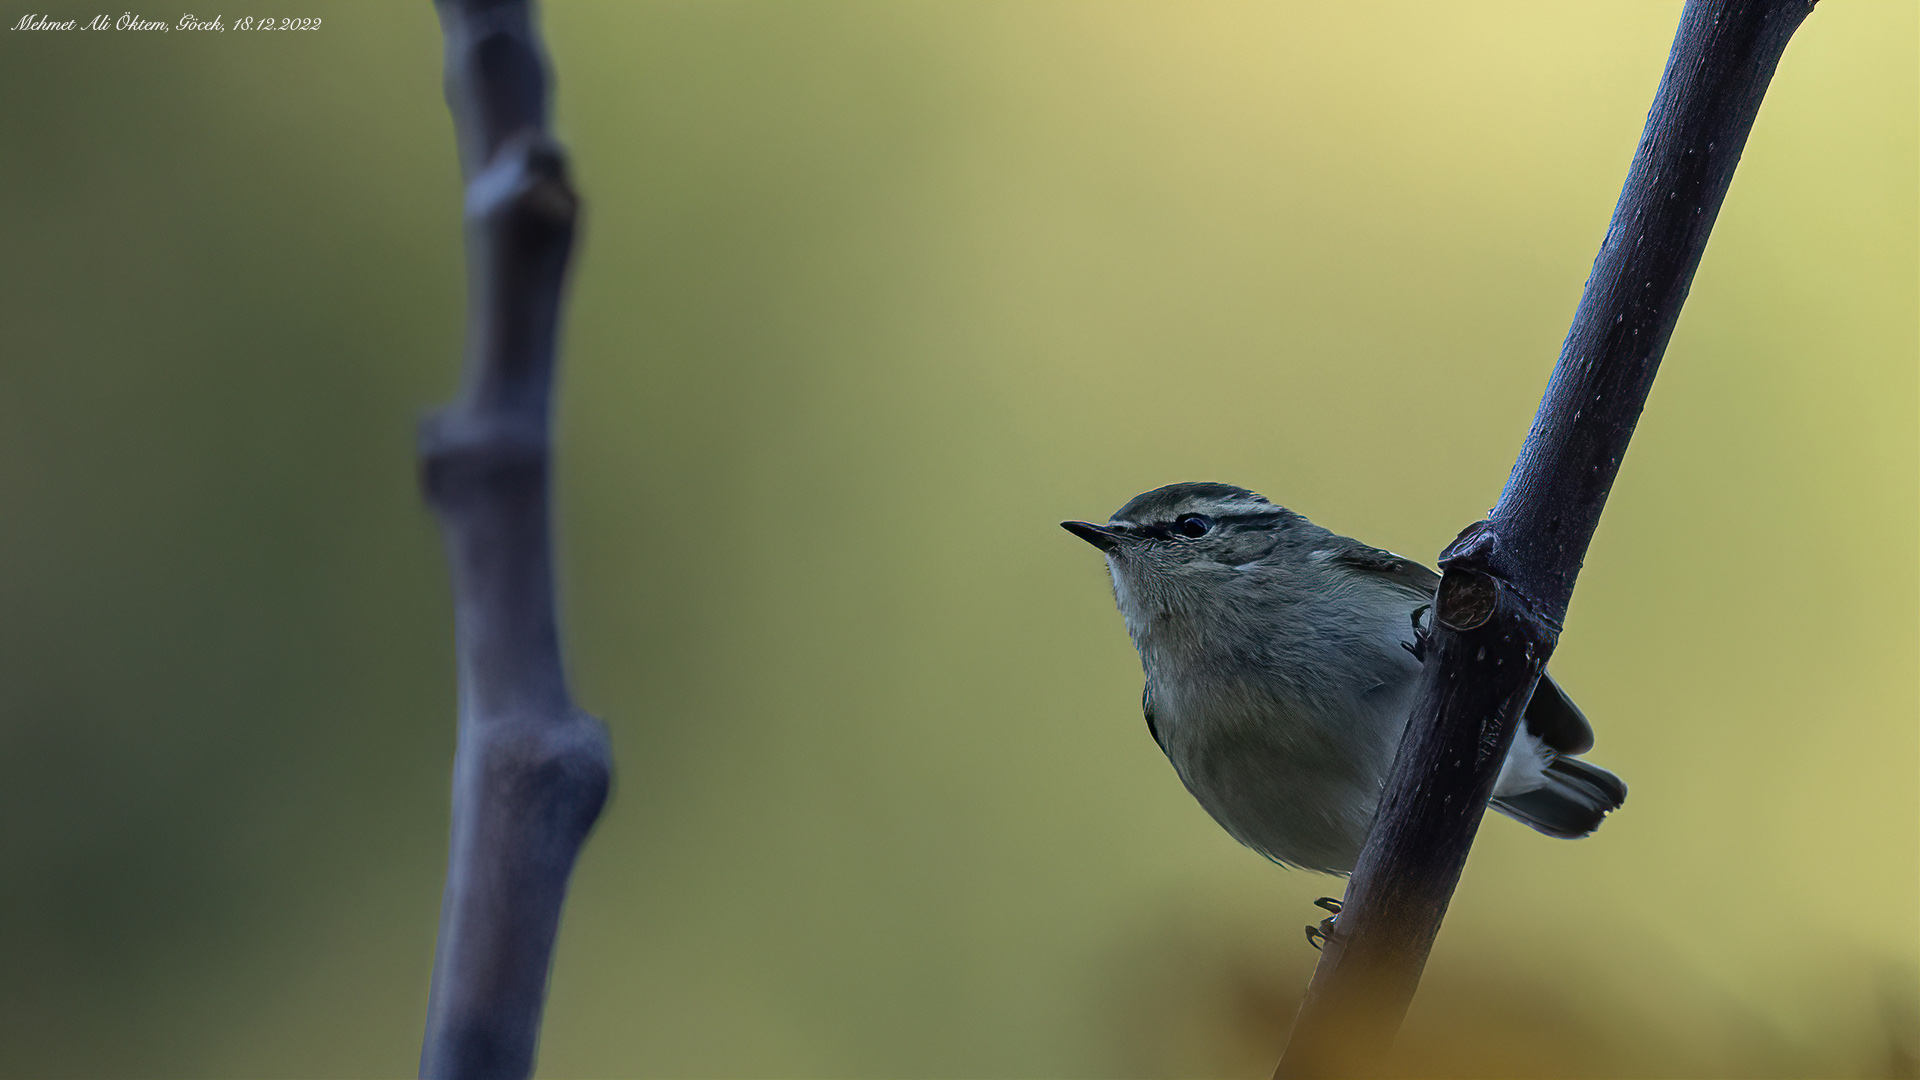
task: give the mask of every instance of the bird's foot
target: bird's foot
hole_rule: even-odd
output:
[[[1414,609],[1410,616],[1414,637],[1413,643],[1402,642],[1402,647],[1423,663],[1425,659],[1432,633],[1424,627],[1422,618],[1431,608],[1431,604],[1424,604]]]
[[[1314,905],[1332,913],[1317,926],[1310,925],[1305,928],[1306,937],[1311,945],[1317,950],[1321,950],[1325,942],[1333,933],[1335,920],[1342,907],[1342,900],[1330,897],[1323,897],[1315,900]]]

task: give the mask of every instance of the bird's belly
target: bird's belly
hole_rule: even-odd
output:
[[[1299,723],[1277,716],[1242,718],[1240,723],[1190,715],[1169,731],[1168,755],[1186,787],[1217,822],[1239,841],[1280,863],[1331,873],[1351,871],[1370,828],[1404,715],[1396,717],[1353,716],[1334,726]]]

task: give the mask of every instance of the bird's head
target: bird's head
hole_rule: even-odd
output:
[[[1244,488],[1218,483],[1189,482],[1165,486],[1139,495],[1124,505],[1103,525],[1085,521],[1062,521],[1062,527],[1105,553],[1120,602],[1131,623],[1134,617],[1191,607],[1206,600],[1221,578],[1261,566],[1283,547],[1289,531],[1306,520]]]

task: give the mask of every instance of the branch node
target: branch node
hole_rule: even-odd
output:
[[[1457,564],[1478,569],[1490,573],[1498,547],[1498,536],[1489,520],[1481,519],[1463,529],[1438,557],[1438,565],[1442,572]]]
[[[546,134],[536,129],[524,129],[509,137],[467,185],[464,211],[469,220],[477,221],[517,212],[547,225],[570,226],[577,212],[578,198],[568,181],[565,151]]]
[[[544,431],[530,423],[516,423],[510,414],[480,415],[456,405],[431,413],[421,421],[418,446],[423,491],[432,505],[444,513],[453,506],[471,498],[484,498],[509,490],[521,490],[545,477],[550,453]]]

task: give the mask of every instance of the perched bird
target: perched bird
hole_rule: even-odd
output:
[[[1440,576],[1415,562],[1330,532],[1246,489],[1218,483],[1183,483],[1152,490],[1129,501],[1104,525],[1072,520],[1061,525],[1105,553],[1119,609],[1144,666],[1146,724],[1189,791],[1231,836],[1278,863],[1334,874],[1350,873],[1370,830],[1386,777],[1409,716],[1422,662],[1414,655],[1419,608],[1430,603]],[[1551,837],[1576,838],[1590,834],[1626,797],[1626,786],[1611,773],[1577,758],[1594,744],[1588,721],[1551,678],[1542,675],[1494,787],[1491,807]]]

